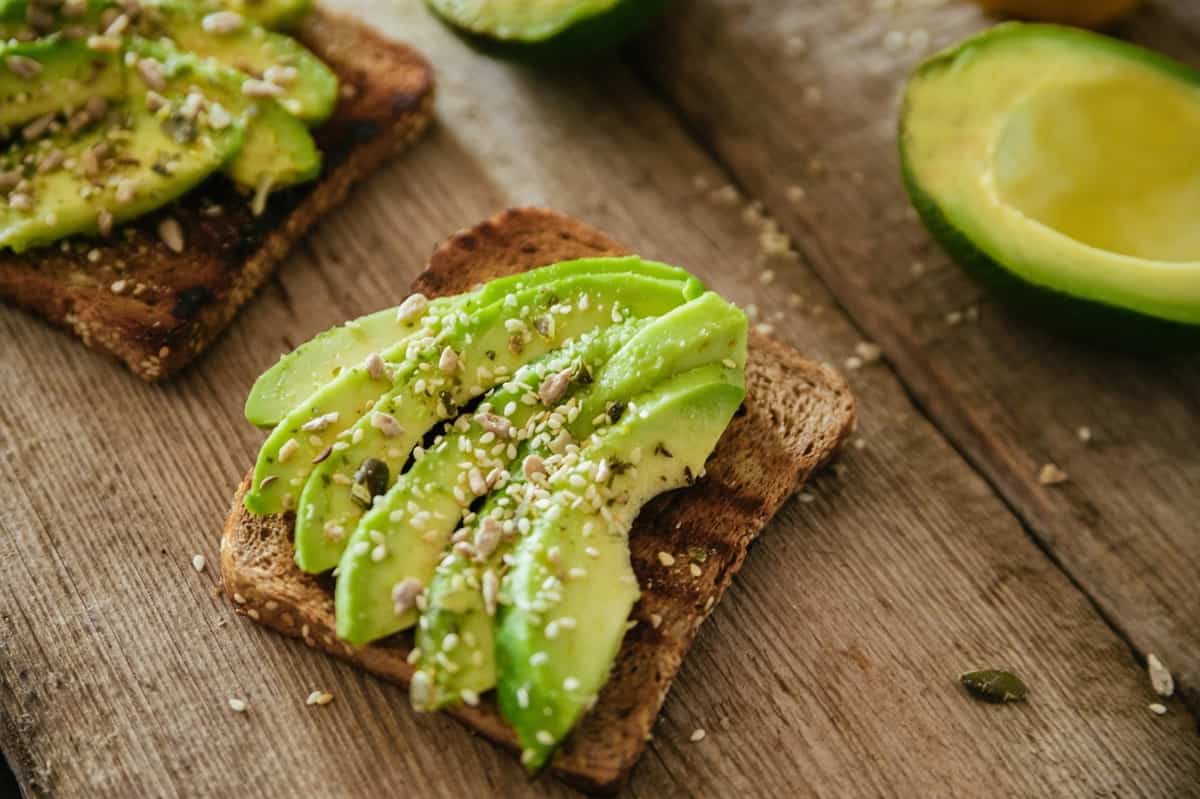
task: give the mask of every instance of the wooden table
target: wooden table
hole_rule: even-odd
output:
[[[919,57],[988,23],[968,3],[931,0],[689,0],[620,59],[579,71],[531,72],[479,58],[430,19],[415,0],[349,1],[386,31],[422,47],[438,69],[440,126],[413,151],[375,177],[311,235],[203,360],[166,386],[148,386],[44,324],[4,307],[0,320],[0,744],[31,796],[508,796],[570,794],[553,779],[527,784],[516,762],[445,718],[412,714],[401,692],[237,617],[218,594],[216,569],[193,570],[194,553],[215,564],[219,531],[232,491],[263,438],[239,413],[248,386],[283,350],[335,323],[400,299],[434,243],[509,204],[544,203],[579,216],[654,256],[687,266],[813,357],[844,366],[860,403],[861,429],[842,461],[772,523],[689,657],[627,792],[631,796],[1200,796],[1200,358],[1136,359],[1071,344],[1015,319],[950,264],[915,220],[898,182],[893,142],[901,80]],[[1200,65],[1200,8],[1186,0],[1153,0],[1120,33]],[[997,708],[968,699],[954,678],[976,666],[1009,666],[1030,683],[1028,703]],[[1155,651],[1175,673],[1181,692],[1158,717],[1142,660]],[[792,254],[765,256],[764,215],[793,240]],[[878,342],[885,359],[851,368],[860,341]],[[1061,466],[1071,480],[1046,487],[1036,477],[1045,462]],[[312,689],[332,691],[332,705],[305,706]],[[228,697],[246,699],[248,713],[230,712]]]

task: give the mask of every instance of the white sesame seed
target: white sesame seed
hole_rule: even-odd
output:
[[[1053,463],[1046,463],[1041,468],[1038,475],[1038,482],[1042,485],[1057,485],[1068,481],[1069,477],[1066,472]]]
[[[666,567],[672,567],[675,563],[675,557],[669,553],[664,551],[657,552],[657,558],[660,563],[661,564]]]
[[[692,732],[689,738],[690,741],[694,743],[702,741],[706,736],[706,732],[703,728],[698,728]]]
[[[404,428],[398,423],[394,417],[389,414],[379,411],[374,411],[371,415],[370,422],[371,426],[379,431],[386,438],[391,438],[404,434]]]
[[[268,98],[277,98],[282,96],[285,92],[284,88],[272,82],[253,78],[247,78],[242,85],[242,94],[249,97],[261,99]]]
[[[202,554],[194,554],[191,561],[193,567],[196,572],[204,572],[206,565],[206,557]]]
[[[1086,444],[1091,442],[1093,435],[1091,428],[1087,426],[1081,426],[1077,428],[1076,433],[1077,437],[1081,442]]]
[[[237,31],[243,25],[243,19],[240,14],[232,11],[220,11],[206,14],[202,19],[202,27],[208,34],[225,35]]]
[[[574,677],[568,677],[564,679],[563,685],[563,689],[567,691],[577,691],[580,687],[580,681]]]
[[[1156,715],[1164,715],[1168,712],[1168,708],[1163,703],[1152,703],[1147,706],[1149,710]]]
[[[247,704],[242,698],[230,698],[228,701],[228,707],[235,712],[241,713],[247,711]]]
[[[299,448],[299,444],[293,439],[289,438],[279,449],[277,457],[278,462],[283,463],[290,459],[296,452]]]
[[[543,730],[539,730],[535,735],[537,742],[545,746],[553,745],[555,738],[549,731]]]
[[[158,234],[161,241],[173,252],[178,254],[183,252],[185,245],[184,235],[181,227],[178,221],[171,217],[165,217],[159,222],[158,229]]]
[[[1170,697],[1174,692],[1174,680],[1170,672],[1155,653],[1150,653],[1147,657],[1147,668],[1153,690],[1161,697]]]

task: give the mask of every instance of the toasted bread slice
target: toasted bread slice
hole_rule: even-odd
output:
[[[424,58],[411,47],[385,39],[352,17],[316,9],[294,34],[336,72],[343,88],[335,114],[313,133],[325,159],[320,179],[272,194],[263,215],[253,216],[248,199],[219,174],[163,210],[118,229],[109,240],[80,238],[17,255],[0,251],[0,296],[75,332],[87,346],[110,352],[147,381],[163,378],[190,362],[214,339],[300,237],[322,216],[344,198],[351,185],[373,172],[389,156],[408,146],[429,124],[433,111],[432,70]],[[156,229],[166,215],[178,220],[185,234],[185,249],[176,254],[160,240]]]
[[[854,402],[844,381],[829,369],[807,360],[790,347],[752,333],[747,368],[747,400],[730,425],[707,464],[707,474],[693,486],[658,497],[638,516],[631,538],[632,560],[643,593],[632,614],[638,623],[626,634],[611,677],[596,702],[552,762],[551,768],[566,781],[585,790],[606,793],[620,789],[640,755],[662,703],[701,622],[711,613],[746,555],[750,543],[782,505],[813,472],[833,457],[854,426]],[[254,516],[243,509],[242,498],[249,485],[249,475],[237,492],[223,534],[221,557],[224,587],[241,613],[400,685],[408,685],[413,669],[406,662],[412,635],[399,635],[373,645],[354,648],[336,639],[332,581],[303,573],[293,564],[292,516]],[[479,282],[558,261],[587,256],[628,253],[624,247],[581,223],[545,209],[515,209],[455,235],[437,249],[413,288],[430,296],[464,291]],[[516,739],[489,695],[476,707],[460,705],[447,711],[487,737],[516,751]],[[657,556],[661,551],[675,555],[674,565],[665,566]],[[692,576],[691,564],[699,566],[700,576]],[[704,557],[688,557],[702,549]]]

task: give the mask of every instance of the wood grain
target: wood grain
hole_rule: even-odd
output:
[[[645,45],[640,61],[740,183],[759,196],[797,239],[803,257],[869,337],[877,341],[923,411],[988,479],[1035,537],[1142,656],[1154,651],[1175,671],[1184,700],[1200,715],[1200,527],[1200,356],[1149,357],[1109,352],[1050,334],[997,305],[949,261],[915,219],[900,183],[895,148],[896,111],[904,79],[918,59],[990,23],[968,2],[759,2],[702,0],[668,21]],[[1117,32],[1200,66],[1200,9],[1180,1],[1151,3]],[[1067,484],[1043,487],[1036,478],[1045,463],[1055,463],[1071,477]],[[1076,433],[1087,426],[1094,437],[1085,445]],[[952,313],[980,317],[954,325]]]
[[[215,563],[219,530],[231,494],[263,437],[240,418],[246,389],[281,350],[352,316],[397,301],[437,241],[509,204],[546,203],[580,217],[646,253],[691,267],[716,289],[777,319],[775,334],[822,360],[841,363],[861,337],[808,266],[781,258],[775,284],[758,283],[759,228],[707,195],[727,179],[668,109],[617,63],[578,72],[539,74],[478,58],[408,1],[357,5],[388,33],[418,44],[439,72],[441,126],[407,156],[381,172],[320,226],[205,357],[165,387],[146,386],[21,312],[0,308],[0,740],[27,793],[69,796],[187,796],[568,795],[553,779],[528,785],[514,761],[449,720],[410,713],[400,691],[235,617],[214,592],[215,571],[194,572],[189,561],[197,551]],[[1152,697],[1141,667],[1084,596],[1027,536],[1018,519],[915,407],[888,365],[875,365],[847,374],[859,403],[863,446],[784,511],[756,544],[717,613],[705,625],[669,697],[655,735],[628,788],[629,796],[1186,796],[1195,793],[1200,765],[1194,722],[1175,706],[1162,718],[1146,712]],[[1032,699],[1023,706],[991,707],[969,700],[954,681],[962,670],[995,664],[1015,668],[1030,682]],[[848,198],[875,208],[866,188],[841,187],[828,214],[858,238],[870,232]],[[863,134],[830,128],[825,147],[851,149]],[[335,693],[332,705],[307,708],[303,700],[315,688]],[[245,715],[227,709],[233,695],[248,700]],[[701,29],[695,36],[711,46],[720,31]],[[696,727],[709,733],[699,744],[687,740]]]

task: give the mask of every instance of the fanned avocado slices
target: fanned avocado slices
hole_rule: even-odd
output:
[[[0,181],[10,181],[7,204],[0,205],[0,247],[20,251],[74,234],[106,234],[113,225],[154,210],[186,192],[235,155],[243,143],[246,125],[244,118],[222,105],[225,96],[215,89],[221,77],[221,67],[180,54],[156,64],[161,95],[135,83],[124,109],[107,110],[83,132],[73,134],[68,130],[0,151]]]
[[[595,373],[594,379],[575,400],[576,413],[559,427],[541,424],[523,446],[503,488],[492,493],[472,523],[464,528],[463,541],[489,540],[497,528],[505,535],[484,551],[468,546],[457,548],[439,566],[423,598],[424,610],[417,636],[419,678],[414,681],[413,704],[427,709],[471,699],[494,686],[492,618],[496,608],[495,581],[503,575],[508,554],[525,530],[520,519],[539,480],[579,454],[595,432],[639,410],[630,402],[650,387],[678,373],[713,364],[740,371],[745,367],[746,316],[710,291],[703,296],[650,322]],[[448,651],[442,642],[449,636],[458,643]]]
[[[392,387],[343,436],[345,447],[331,451],[310,473],[297,504],[296,538],[298,564],[307,571],[322,571],[336,565],[336,557],[328,561],[309,562],[303,555],[311,550],[306,544],[312,537],[323,540],[331,529],[352,529],[377,495],[388,489],[427,430],[443,419],[455,417],[462,406],[504,380],[519,368],[582,334],[632,318],[657,316],[687,301],[685,283],[633,276],[615,282],[606,276],[584,274],[514,294],[468,317],[461,315],[453,329],[443,331],[436,340],[416,348],[398,368]],[[365,484],[366,468],[383,475],[380,490]]]
[[[513,554],[511,571],[503,578],[495,647],[500,708],[517,733],[522,749],[521,761],[531,773],[540,769],[598,695],[625,634],[628,615],[640,592],[630,562],[627,536],[640,507],[659,493],[691,484],[703,473],[705,463],[744,397],[741,369],[716,364],[679,375],[636,401],[638,409],[599,435],[577,460],[552,474],[525,507],[536,510],[540,502],[558,512],[525,513],[531,531],[520,539]]]
[[[931,58],[916,70],[906,88],[900,130],[902,174],[915,206],[931,233],[966,270],[1012,301],[1016,308],[1058,328],[1108,342],[1140,348],[1200,342],[1200,154],[1200,71],[1126,43],[1077,29],[1014,23],[995,27]]]
[[[245,505],[254,514],[295,510],[296,563],[314,574],[334,568],[337,635],[355,646],[383,639],[417,623],[411,700],[420,710],[479,700],[492,687],[523,748],[522,761],[531,772],[541,769],[597,695],[612,666],[639,589],[629,561],[628,532],[641,507],[656,494],[694,482],[743,397],[748,323],[744,314],[677,268],[629,257],[566,262],[491,283],[466,294],[430,301],[420,296],[322,335],[283,359],[255,386],[247,417],[272,418],[315,384],[321,386],[284,415],[262,448]]]
[[[616,280],[621,272],[688,283],[690,293],[694,296],[701,292],[703,286],[684,270],[635,256],[578,259],[549,265],[528,272],[492,280],[476,291],[429,300],[422,295],[413,295],[399,306],[372,313],[322,333],[283,356],[254,383],[245,405],[245,417],[259,427],[275,427],[291,412],[343,371],[363,363],[368,356],[396,349],[416,333],[417,321],[427,312],[437,317],[452,311],[469,314],[512,293],[576,274],[608,272]]]

